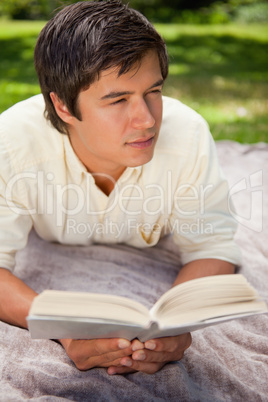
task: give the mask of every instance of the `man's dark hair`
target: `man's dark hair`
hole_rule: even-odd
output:
[[[65,104],[72,115],[81,120],[81,116],[77,103],[77,99],[80,92],[87,89],[99,76],[100,72],[112,67],[119,67],[119,76],[131,70],[136,63],[140,62],[149,50],[155,50],[158,54],[163,80],[168,76],[168,58],[165,43],[153,26],[144,16],[137,11],[130,8],[119,0],[101,1],[84,1],[73,4],[64,8],[48,22],[39,35],[35,50],[35,65],[46,106],[46,116],[58,131],[67,133],[67,126],[57,115],[50,97],[50,92],[55,92],[59,99]]]

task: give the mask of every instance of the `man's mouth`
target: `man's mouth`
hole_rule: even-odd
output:
[[[150,137],[146,139],[147,138],[141,138],[134,141],[128,142],[127,141],[126,145],[133,147],[131,148],[144,149],[151,146],[153,143],[155,137],[154,135]]]

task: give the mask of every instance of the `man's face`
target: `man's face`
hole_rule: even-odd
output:
[[[71,144],[77,155],[91,173],[104,173],[116,179],[120,176],[126,167],[133,167],[145,164],[151,160],[162,120],[162,92],[163,80],[157,54],[151,50],[142,60],[140,64],[136,66],[129,72],[118,77],[118,69],[112,68],[101,73],[100,78],[87,89],[79,94],[78,105],[82,118],[82,122],[72,116],[68,121]]]

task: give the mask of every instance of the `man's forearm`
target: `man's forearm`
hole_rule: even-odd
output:
[[[192,279],[195,279],[200,277],[216,275],[227,274],[233,274],[235,271],[235,266],[231,263],[222,260],[214,259],[199,259],[201,260],[196,260],[189,263],[184,266],[180,271],[173,285],[174,286]]]
[[[0,268],[0,320],[19,327],[27,328],[27,323],[26,318],[28,314],[33,298],[38,294],[35,292],[22,281],[6,269]]]

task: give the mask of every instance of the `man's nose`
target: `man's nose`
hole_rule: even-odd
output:
[[[150,109],[150,107],[144,99],[142,99],[138,101],[133,105],[132,104],[131,117],[131,123],[132,127],[139,130],[152,128],[155,124],[155,120]]]

